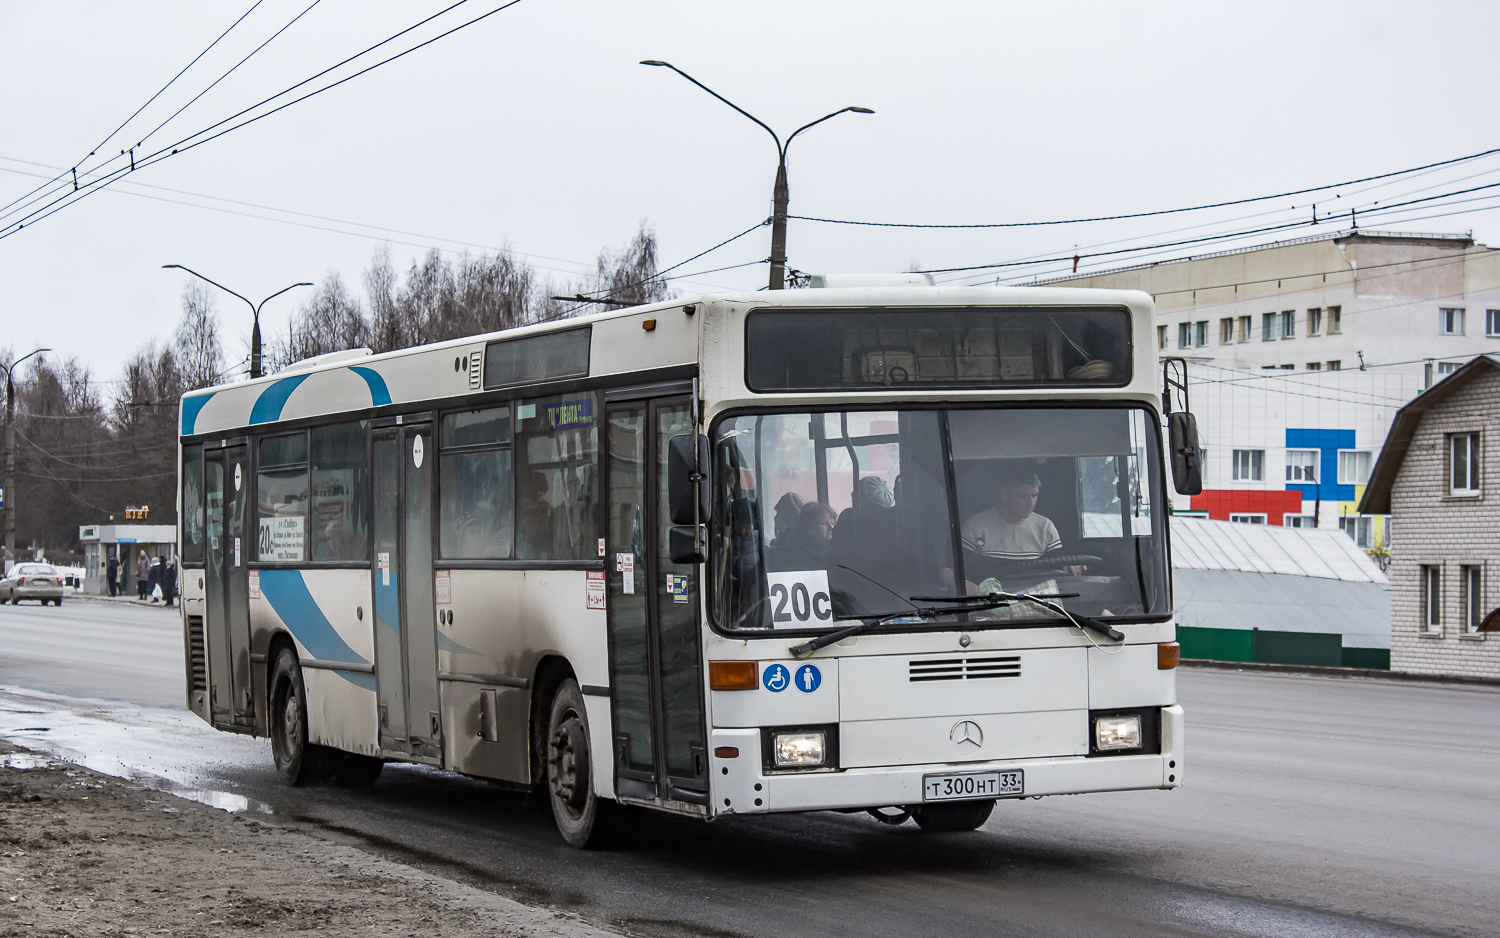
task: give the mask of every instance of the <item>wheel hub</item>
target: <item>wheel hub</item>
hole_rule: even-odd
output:
[[[588,791],[588,770],[580,754],[584,752],[583,727],[580,719],[575,715],[568,718],[559,725],[549,741],[549,766],[553,793],[558,801],[573,811],[579,811],[586,802]]]

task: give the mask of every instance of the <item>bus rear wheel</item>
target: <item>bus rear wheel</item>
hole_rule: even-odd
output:
[[[332,761],[333,751],[323,746],[310,743],[308,734],[306,695],[298,659],[291,649],[283,648],[277,656],[270,681],[270,733],[275,767],[283,782],[294,787],[326,780]]]
[[[551,704],[546,741],[546,783],[552,814],[563,841],[576,848],[598,847],[602,839],[601,804],[594,791],[588,722],[582,694],[577,682],[569,677],[559,685]]]
[[[995,802],[991,801],[969,801],[913,806],[912,814],[917,823],[925,832],[963,832],[975,830],[984,824],[993,810]]]

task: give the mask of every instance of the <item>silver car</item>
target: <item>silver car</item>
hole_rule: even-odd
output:
[[[9,602],[17,605],[23,599],[37,599],[44,605],[50,601],[59,606],[62,604],[64,589],[62,574],[49,564],[31,562],[15,564],[0,582],[0,605]]]

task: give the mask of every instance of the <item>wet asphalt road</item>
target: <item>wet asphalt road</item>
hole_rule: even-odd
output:
[[[1403,936],[1500,934],[1500,688],[1184,669],[1179,691],[1189,719],[1186,788],[1001,803],[982,832],[931,836],[912,827],[886,828],[863,816],[824,814],[700,823],[653,817],[640,821],[615,850],[581,853],[562,846],[544,815],[518,797],[471,780],[417,767],[390,767],[372,791],[352,793],[333,788],[288,790],[277,785],[266,743],[214,732],[181,710],[180,621],[162,610],[81,601],[0,611],[0,735],[91,762],[246,797],[269,807],[277,817],[521,900],[570,910],[597,924],[650,935],[1021,935]]]

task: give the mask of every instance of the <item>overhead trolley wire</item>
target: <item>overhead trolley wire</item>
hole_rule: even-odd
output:
[[[345,83],[519,4],[523,0],[512,0],[424,41],[327,85],[323,86],[201,139],[194,140],[254,110],[401,36],[468,1],[458,0],[458,2],[319,73],[172,144],[163,147],[134,162],[133,167],[117,169],[102,177],[92,180],[77,193],[71,193],[26,216],[22,221],[9,223],[0,234],[0,240],[12,236],[31,223],[41,220],[96,192],[127,173],[162,161],[218,138]]]
[[[1057,220],[989,223],[947,224],[876,222],[789,215],[790,219],[821,223],[857,226],[926,229],[984,229],[1053,226],[1142,218],[1235,206],[1328,190],[1340,187],[1396,177],[1473,160],[1500,153],[1500,148],[1492,148],[1478,153],[1410,168],[1337,183],[1288,191],[1274,194],[1171,209]]]

